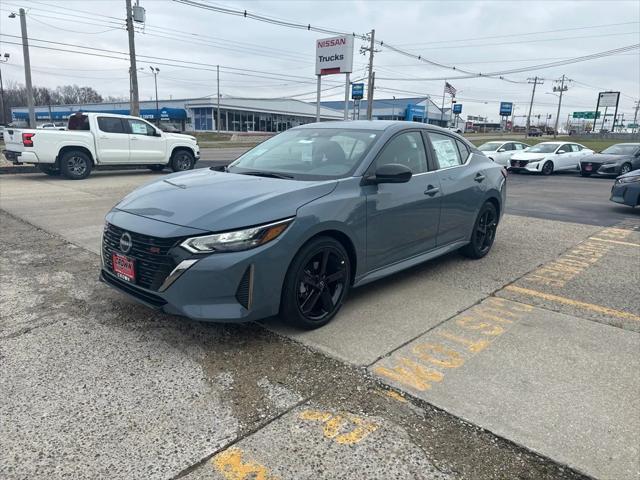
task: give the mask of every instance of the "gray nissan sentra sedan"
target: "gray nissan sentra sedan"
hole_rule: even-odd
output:
[[[169,175],[135,190],[120,201],[107,216],[103,235],[101,280],[149,306],[194,319],[227,322],[244,322],[280,314],[285,321],[302,328],[322,327],[337,314],[349,290],[457,249],[470,258],[481,258],[490,251],[505,204],[506,172],[461,137],[443,129],[411,122],[357,121],[320,123],[293,128],[253,148],[222,171],[201,169]]]

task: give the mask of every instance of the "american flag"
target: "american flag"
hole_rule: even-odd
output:
[[[447,82],[445,82],[445,92],[450,94],[451,96],[455,96],[457,90],[450,84]]]

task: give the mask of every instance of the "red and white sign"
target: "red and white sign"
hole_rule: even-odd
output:
[[[316,75],[326,75],[352,72],[353,68],[353,35],[348,35],[321,39],[316,41]]]

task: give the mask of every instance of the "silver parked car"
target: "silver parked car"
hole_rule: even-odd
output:
[[[297,127],[273,137],[244,154],[223,171],[202,169],[166,176],[127,195],[106,217],[102,248],[102,280],[143,303],[171,313],[202,320],[235,322],[255,320],[279,314],[288,322],[302,328],[316,328],[329,322],[338,312],[350,289],[459,249],[470,258],[483,258],[492,247],[506,198],[506,172],[461,137],[441,128],[408,122],[358,121],[321,123]]]
[[[489,158],[498,164],[505,167],[509,167],[509,161],[514,154],[521,152],[530,147],[530,145],[519,141],[509,140],[502,140],[498,141],[489,141],[479,146],[478,149],[482,152]]]

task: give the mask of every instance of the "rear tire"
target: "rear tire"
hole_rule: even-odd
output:
[[[90,175],[92,168],[92,160],[87,154],[81,151],[69,151],[62,155],[60,162],[60,170],[65,177],[72,180],[78,180],[85,179]]]
[[[43,173],[50,176],[58,176],[61,174],[60,169],[56,168],[55,165],[51,164],[38,164],[38,169]]]
[[[550,175],[552,174],[554,170],[554,166],[552,161],[546,161],[543,166],[541,172],[544,175]]]
[[[165,166],[166,165],[149,165],[147,168],[152,171],[155,172],[160,172],[164,170]]]
[[[177,150],[172,154],[170,164],[171,167],[174,172],[178,172],[190,170],[194,168],[195,163],[195,159],[193,153],[187,150]]]
[[[470,243],[460,249],[461,253],[468,258],[477,259],[482,258],[488,254],[494,242],[499,219],[496,208],[491,202],[486,202],[481,208],[474,225]]]
[[[285,322],[298,328],[309,330],[321,327],[330,322],[340,309],[350,289],[351,266],[348,254],[341,243],[330,237],[318,237],[305,244],[294,258],[287,272],[282,293],[280,313]]]

